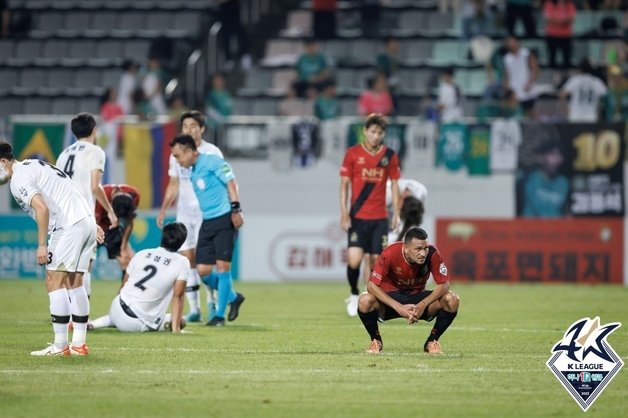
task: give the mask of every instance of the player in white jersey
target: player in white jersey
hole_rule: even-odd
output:
[[[189,322],[197,322],[201,321],[200,308],[200,287],[201,279],[196,269],[196,255],[195,251],[198,239],[198,234],[203,220],[200,208],[190,180],[191,170],[178,164],[175,158],[171,154],[169,162],[169,181],[157,220],[158,226],[162,227],[167,210],[172,206],[176,198],[177,203],[176,208],[177,213],[176,220],[183,223],[187,227],[188,237],[180,249],[180,253],[187,257],[190,261],[192,268],[187,284],[186,295],[190,309],[185,319]],[[220,149],[216,146],[203,140],[202,136],[205,131],[205,117],[201,112],[193,110],[183,113],[180,118],[182,133],[192,136],[199,152],[205,154],[212,154],[224,158]],[[216,287],[207,285],[208,322],[211,319],[215,306],[215,299],[212,291]],[[231,307],[230,317],[234,319],[234,315],[238,310],[240,305],[244,299],[242,295],[234,293],[230,303]],[[207,278],[208,282],[214,282],[213,278]]]
[[[598,122],[598,117],[600,98],[607,94],[608,90],[606,86],[601,79],[593,75],[593,68],[588,59],[584,58],[581,62],[577,73],[569,77],[559,93],[562,102],[569,96],[568,115],[569,122]]]
[[[88,355],[88,349],[85,343],[90,304],[82,280],[83,273],[87,270],[90,258],[97,241],[102,242],[105,233],[96,225],[92,210],[75,184],[64,172],[49,163],[39,160],[30,160],[18,161],[14,158],[12,147],[8,142],[0,141],[0,185],[10,182],[11,192],[16,201],[37,222],[37,235],[38,243],[36,254],[38,264],[47,266],[46,285],[50,302],[49,306],[55,336],[54,343],[41,350],[30,352],[36,356],[53,356]],[[71,316],[74,326],[71,345],[68,344],[68,325]]]
[[[117,226],[118,220],[102,186],[102,177],[104,172],[106,159],[104,150],[95,144],[97,136],[96,120],[90,113],[80,113],[71,120],[71,131],[78,140],[62,152],[59,156],[55,165],[73,180],[79,188],[89,205],[93,214],[96,200],[106,209],[112,228]],[[88,271],[84,273],[83,281],[87,294],[91,295],[91,262]],[[95,259],[96,251],[91,258]]]
[[[187,232],[184,223],[174,222],[163,227],[160,247],[142,250],[134,255],[129,264],[119,294],[113,299],[108,315],[98,318],[91,323],[90,329],[95,329],[114,326],[121,331],[130,332],[165,331],[180,332],[185,323],[182,317],[185,290],[190,270],[190,263],[188,259],[177,252],[186,239]],[[167,314],[167,310],[172,300],[172,314]]]

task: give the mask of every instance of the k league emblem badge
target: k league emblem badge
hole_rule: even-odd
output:
[[[599,316],[593,319],[583,318],[573,323],[565,333],[563,338],[554,345],[550,359],[546,363],[549,368],[584,411],[588,409],[623,366],[623,362],[607,341],[607,337],[614,331],[622,325],[618,322],[600,325]]]

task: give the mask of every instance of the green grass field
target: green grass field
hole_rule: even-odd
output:
[[[623,320],[624,325],[609,336],[609,343],[624,360],[628,359],[628,288],[619,287],[508,285],[452,285],[461,297],[461,310],[455,322],[440,340],[445,354],[433,357],[422,353],[422,345],[431,327],[422,322],[409,327],[403,320],[390,321],[381,326],[385,352],[378,356],[363,353],[370,341],[358,318],[348,318],[344,311],[345,284],[237,284],[238,290],[247,296],[239,320],[216,330],[192,323],[183,336],[158,333],[128,335],[112,330],[93,331],[88,336],[89,358],[38,358],[28,355],[31,350],[43,348],[53,337],[48,314],[48,301],[43,282],[0,280],[0,417],[414,417],[628,417],[628,370],[622,370],[585,414],[545,366],[552,347],[572,322],[586,316],[600,316],[602,324]],[[100,281],[93,284],[92,318],[106,313],[118,283]]]

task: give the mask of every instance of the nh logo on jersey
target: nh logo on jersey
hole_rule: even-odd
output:
[[[553,354],[546,364],[585,413],[592,404],[623,366],[623,362],[606,340],[609,335],[622,325],[618,322],[611,323],[601,326],[599,316],[593,319],[582,318],[571,325],[565,333],[563,339],[556,343],[552,350]]]

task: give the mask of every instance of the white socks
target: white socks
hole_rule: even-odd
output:
[[[90,303],[84,286],[69,290],[71,312],[74,318],[73,321],[73,327],[74,329],[72,337],[72,346],[80,346],[86,343],[87,321],[90,309]],[[78,322],[76,321],[80,318],[85,320],[84,321]]]
[[[49,308],[53,323],[53,329],[55,337],[54,342],[55,347],[62,350],[68,346],[68,325],[70,317],[70,306],[69,297],[67,289],[63,288],[48,293],[50,302]]]

